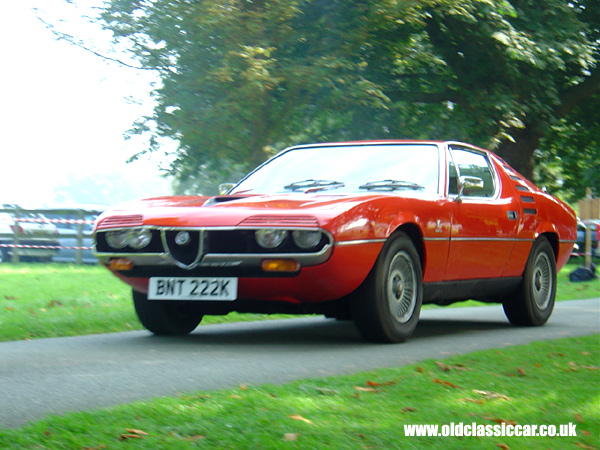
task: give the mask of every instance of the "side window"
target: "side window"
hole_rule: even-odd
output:
[[[451,159],[449,160],[448,169],[449,178],[448,195],[459,195],[458,176],[456,168],[453,160]]]
[[[483,180],[483,188],[471,190],[467,190],[462,194],[466,197],[493,197],[495,193],[494,177],[487,158],[484,154],[479,153],[470,150],[457,148],[451,148],[452,161],[449,167],[450,181],[449,194],[458,194],[458,179],[454,177],[474,177]]]

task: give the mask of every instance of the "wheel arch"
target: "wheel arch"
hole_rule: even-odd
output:
[[[542,233],[539,234],[537,238],[538,239],[541,237],[545,237],[549,242],[554,252],[555,259],[556,261],[558,260],[559,252],[559,239],[557,233],[549,231]]]
[[[402,232],[406,234],[410,238],[418,253],[421,265],[421,269],[425,272],[426,260],[426,255],[423,234],[420,227],[416,223],[408,222],[410,223],[405,223],[399,226],[392,232],[388,238],[388,241],[398,234]]]

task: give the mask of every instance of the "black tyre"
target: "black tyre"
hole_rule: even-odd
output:
[[[419,256],[410,238],[403,233],[398,233],[387,242],[378,258],[374,267],[368,277],[354,295],[351,302],[353,320],[361,335],[368,341],[377,342],[393,343],[405,341],[413,332],[417,324],[421,308],[423,291],[422,282],[423,275]]]
[[[503,306],[506,316],[512,324],[523,326],[541,326],[549,319],[554,307],[556,291],[556,260],[554,251],[549,241],[542,235],[534,243],[526,264],[522,282],[514,293],[506,297],[503,302]]]
[[[192,332],[202,320],[203,316],[198,310],[196,304],[192,302],[178,301],[148,300],[146,295],[133,290],[133,297],[134,305],[138,317],[143,326],[154,334],[161,335],[186,335]]]

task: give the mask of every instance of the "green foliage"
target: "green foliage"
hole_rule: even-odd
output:
[[[113,31],[116,40],[128,46],[145,68],[156,68],[162,74],[162,85],[155,90],[157,105],[152,116],[138,120],[131,132],[152,134],[150,151],[159,149],[159,136],[177,139],[180,145],[171,168],[181,191],[200,189],[213,192],[218,182],[231,181],[287,145],[309,141],[396,138],[461,139],[496,150],[525,175],[533,176],[534,151],[542,144],[541,150],[555,154],[551,137],[559,134],[565,141],[572,133],[564,131],[600,89],[599,40],[600,6],[596,0],[414,0],[410,1],[384,0],[227,0],[217,2],[110,0],[101,16],[105,27]],[[581,125],[591,135],[598,136],[597,121]],[[565,185],[577,197],[581,190]],[[564,177],[577,178],[569,171]]]
[[[593,196],[600,197],[600,132],[600,94],[596,94],[589,100],[574,110],[568,119],[562,119],[553,127],[551,132],[544,140],[539,156],[541,161],[539,165],[540,177],[549,188],[549,192],[564,192],[572,201],[585,197],[587,187],[592,188]],[[558,179],[561,184],[556,184]]]

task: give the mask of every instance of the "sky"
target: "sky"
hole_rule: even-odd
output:
[[[109,48],[110,34],[80,18],[84,11],[62,0],[21,0],[1,3],[0,9],[0,41],[2,48],[0,81],[0,203],[18,203],[32,205],[56,203],[56,190],[74,177],[84,177],[102,184],[107,177],[118,176],[132,182],[132,187],[117,199],[121,201],[142,197],[169,194],[170,183],[159,176],[160,157],[126,164],[127,158],[145,148],[143,139],[125,139],[123,135],[136,119],[151,113],[153,104],[149,94],[154,77],[151,72],[132,69],[105,60],[71,44],[57,39],[37,16],[54,25],[57,29],[77,35],[97,48]],[[105,198],[101,203],[114,204],[113,198]]]

